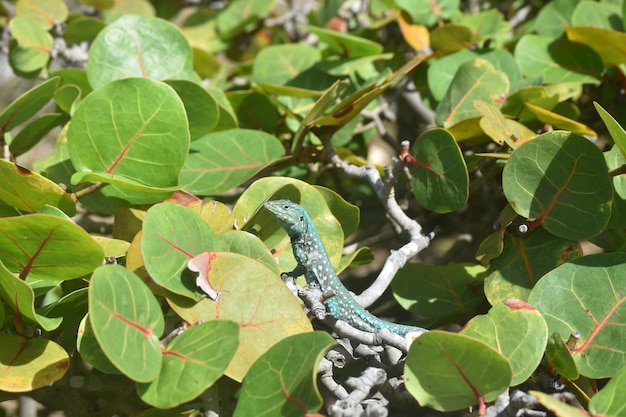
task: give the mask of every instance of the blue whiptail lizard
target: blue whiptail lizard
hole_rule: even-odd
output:
[[[288,200],[276,200],[264,202],[264,207],[276,216],[290,238],[297,265],[294,271],[282,274],[293,279],[303,274],[308,285],[317,288],[327,297],[324,302],[328,311],[335,319],[344,321],[353,327],[368,332],[374,332],[379,329],[386,329],[403,337],[409,333],[423,333],[427,329],[393,323],[385,321],[371,314],[356,302],[342,283],[333,269],[326,251],[309,215],[304,208]]]

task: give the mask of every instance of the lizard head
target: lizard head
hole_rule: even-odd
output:
[[[308,230],[309,218],[304,208],[288,200],[275,200],[265,202],[264,207],[276,216],[279,221],[290,237],[297,237],[306,234]]]

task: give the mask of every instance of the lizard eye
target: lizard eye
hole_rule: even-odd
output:
[[[304,217],[302,216],[300,216],[300,222],[303,222],[304,221]]]

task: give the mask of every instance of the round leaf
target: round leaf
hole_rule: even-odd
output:
[[[581,336],[576,346],[570,349],[581,374],[590,378],[603,378],[613,376],[617,370],[626,365],[626,340],[623,336],[623,330],[626,325],[626,295],[623,290],[626,286],[626,276],[623,271],[626,260],[626,253],[611,253],[591,255],[567,262],[545,275],[532,290],[529,301],[544,317],[548,325],[550,333],[557,332],[566,340],[575,331]]]
[[[322,405],[322,400],[316,385],[318,365],[323,355],[335,342],[326,332],[311,332],[291,336],[280,341],[258,359],[248,373],[244,381],[233,417],[248,416],[253,415],[271,417],[313,415]]]
[[[90,273],[101,264],[104,258],[102,249],[84,230],[71,221],[55,216],[43,214],[33,214],[19,217],[0,218],[0,245],[3,249],[0,253],[0,259],[10,271],[18,273],[23,280],[28,276],[43,279],[70,279],[79,278]]]
[[[27,339],[18,335],[0,334],[0,375],[0,390],[10,392],[29,392],[48,385],[64,376],[69,366],[69,357],[63,348],[57,344],[44,338],[37,338]]]
[[[147,271],[155,282],[161,286],[171,291],[189,298],[199,299],[201,295],[195,284],[191,272],[187,270],[188,262],[197,255],[219,249],[219,243],[214,233],[198,214],[191,209],[171,202],[166,202],[152,207],[148,212],[143,223],[143,231],[141,239],[141,250]]]
[[[589,404],[589,411],[591,415],[604,416],[622,416],[624,413],[624,404],[622,399],[626,397],[626,367],[622,367],[607,383],[597,394],[593,396]]]
[[[45,205],[51,205],[59,208],[69,215],[73,216],[76,212],[76,204],[69,196],[59,185],[35,172],[19,166],[4,160],[0,160],[0,199],[6,203],[18,209],[29,212],[37,212]]]
[[[89,288],[89,316],[94,334],[102,350],[115,367],[131,379],[140,382],[148,382],[156,379],[160,371],[162,360],[160,337],[164,329],[163,315],[156,299],[142,280],[124,267],[113,265],[98,268],[92,276]]]
[[[255,260],[239,254],[213,251],[208,276],[209,284],[222,295],[215,301],[205,298],[195,304],[188,300],[180,300],[180,297],[170,297],[172,306],[183,319],[192,323],[220,319],[236,321],[240,327],[239,349],[225,373],[231,378],[241,381],[255,361],[272,346],[287,336],[312,330],[311,325],[298,300],[281,280],[276,272]]]
[[[176,26],[164,20],[157,18],[130,14],[122,16],[106,27],[99,33],[90,48],[87,69],[87,73],[90,84],[95,89],[116,80],[134,77],[146,77],[158,80],[171,79],[183,79],[194,80],[191,47],[184,36]]]
[[[465,162],[462,154],[453,136],[447,131],[443,129],[433,129],[424,133],[418,138],[413,146],[413,153],[404,159],[411,168],[411,181],[414,194],[416,198],[425,208],[441,213],[453,211],[464,206],[467,201],[469,192],[469,179]]]
[[[207,91],[198,84],[185,80],[169,80],[165,82],[172,87],[177,93],[181,99],[186,110],[189,123],[190,135],[192,141],[197,139],[210,132],[217,124],[220,113],[217,102]]]
[[[525,381],[535,371],[541,360],[547,343],[548,335],[548,330],[545,320],[532,306],[521,300],[510,299],[497,304],[485,315],[479,315],[470,320],[462,330],[462,334],[476,338],[485,342],[498,351],[510,361],[513,372],[511,385],[518,385]]]
[[[467,336],[439,331],[432,331],[423,334],[413,342],[407,356],[405,368],[405,382],[407,389],[418,401],[423,406],[427,406],[442,411],[459,410],[477,404],[492,401],[510,385],[511,377],[511,367],[507,359],[485,343]]]
[[[186,114],[180,99],[172,88],[162,83],[148,79],[136,78],[112,82],[88,95],[78,107],[69,126],[68,141],[71,160],[78,173],[73,177],[73,183],[80,181],[86,174],[95,173],[99,180],[141,189],[168,187],[175,186],[189,148],[189,133]]]
[[[492,104],[501,104],[509,90],[510,84],[508,77],[504,72],[497,70],[490,62],[479,57],[465,62],[458,68],[452,81],[436,110],[436,121],[438,125],[448,127],[466,119],[481,115],[473,106],[474,100],[482,100]]]
[[[217,380],[223,374],[234,355],[238,347],[239,326],[235,323],[225,320],[214,320],[191,327],[176,337],[167,346],[163,352],[163,363],[159,376],[153,382],[137,384],[137,389],[143,401],[158,408],[170,408],[196,398]]]
[[[53,77],[35,87],[23,94],[2,111],[0,115],[0,126],[4,132],[10,131],[15,127],[23,123],[32,117],[51,100],[59,83],[60,77]]]
[[[252,79],[258,84],[268,84],[285,85],[299,74],[313,66],[321,59],[319,49],[303,44],[290,44],[288,45],[273,45],[263,48],[259,53],[254,60],[252,72]]]
[[[44,330],[49,331],[55,330],[60,324],[62,320],[61,318],[49,318],[35,312],[35,295],[32,288],[25,282],[14,275],[0,262],[0,296],[4,301],[7,307],[12,311],[16,318],[16,323],[22,324],[20,320],[28,321],[32,324],[40,325]]]
[[[284,147],[276,138],[264,132],[240,129],[219,132],[206,135],[192,143],[190,152],[180,177],[181,184],[185,184],[186,191],[199,195],[211,195],[227,191],[239,185],[256,174],[271,162],[284,154]]]
[[[549,233],[544,228],[538,228],[528,234],[521,236],[516,234],[506,233],[504,239],[504,248],[500,256],[491,261],[486,273],[484,288],[485,295],[492,306],[506,299],[513,298],[527,300],[532,288],[543,275],[569,259],[576,258],[582,256],[581,243],[562,239]]]
[[[566,239],[581,240],[599,234],[606,226],[609,220],[612,197],[612,188],[603,154],[593,143],[583,137],[571,133],[558,131],[546,133],[522,145],[513,152],[503,171],[503,186],[505,195],[517,213],[523,217],[537,219],[547,231]]]

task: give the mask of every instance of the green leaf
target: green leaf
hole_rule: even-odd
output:
[[[533,287],[543,275],[569,259],[573,259],[582,256],[582,248],[579,242],[562,239],[548,232],[542,228],[538,228],[525,235],[520,235],[513,233],[506,233],[504,239],[504,249],[501,255],[494,259],[490,264],[485,275],[484,292],[491,305],[496,305],[504,300],[514,298],[527,301]]]
[[[524,217],[534,219],[550,232],[565,239],[580,240],[599,234],[606,226],[609,220],[612,197],[612,187],[602,152],[592,143],[583,137],[567,132],[554,131],[546,133],[522,145],[513,152],[503,171],[503,186],[505,195],[517,213]]]
[[[186,161],[180,177],[180,181],[188,192],[198,195],[212,195],[227,191],[239,185],[253,176],[270,163],[284,154],[284,147],[276,138],[264,132],[242,129],[234,129],[205,135],[191,144],[190,154]]]
[[[609,253],[585,256],[565,263],[547,274],[539,281],[531,293],[528,301],[545,317],[550,333],[558,332],[565,340],[575,331],[581,337],[570,350],[581,374],[590,378],[603,378],[613,376],[617,370],[626,365],[626,339],[622,337],[623,332],[626,301],[623,288],[626,288],[626,276],[622,273],[626,262],[626,253]]]
[[[27,339],[18,335],[0,334],[0,373],[2,377],[0,381],[0,390],[10,392],[30,392],[48,385],[62,377],[69,367],[69,357],[63,348],[54,342],[43,338],[35,338]]]
[[[122,16],[106,27],[98,34],[90,48],[87,69],[87,73],[90,84],[95,89],[116,80],[135,77],[148,77],[156,80],[179,79],[196,81],[197,77],[193,72],[191,47],[185,37],[176,26],[164,20],[152,17],[129,14]]]
[[[529,304],[521,300],[509,299],[492,307],[486,315],[476,316],[467,323],[461,333],[483,341],[498,351],[509,360],[513,373],[510,385],[514,386],[520,384],[530,377],[541,361],[548,338],[548,329],[545,321],[539,313]]]
[[[159,304],[145,283],[132,272],[121,266],[112,265],[98,268],[91,278],[89,290],[89,318],[98,343],[109,360],[126,376],[138,382],[150,382],[158,377],[162,362],[161,344],[159,339],[164,329],[164,321]]]
[[[488,49],[470,50],[465,46],[459,51],[435,60],[429,60],[429,65],[427,73],[427,82],[431,93],[436,100],[442,100],[460,66],[466,62],[478,58],[483,59],[491,63],[495,69],[504,72],[510,81],[511,86],[510,91],[512,92],[516,90],[516,85],[520,83],[522,77],[517,62],[510,52],[500,49]]]
[[[404,380],[408,391],[415,397],[422,406],[427,406],[440,411],[449,411],[460,410],[477,404],[492,401],[500,395],[510,384],[512,372],[508,360],[495,350],[483,342],[461,334],[455,334],[439,331],[431,331],[421,335],[412,344],[406,359]]]
[[[198,214],[190,209],[174,203],[166,202],[154,206],[149,210],[143,222],[143,233],[141,237],[141,252],[148,272],[153,280],[159,285],[175,293],[197,300],[202,296],[194,281],[192,274],[188,269],[188,262],[194,257],[204,252],[211,252],[219,249],[219,243],[214,233]]]
[[[9,149],[12,155],[16,157],[23,154],[34,146],[49,133],[52,128],[64,125],[70,119],[65,113],[49,113],[40,116],[27,125],[15,136],[11,142]]]
[[[250,233],[242,231],[230,231],[219,235],[220,246],[223,251],[237,253],[253,259],[263,264],[276,273],[280,274],[280,271],[274,258],[268,249],[258,237]]]
[[[318,365],[323,355],[335,342],[326,332],[311,332],[291,336],[280,341],[256,361],[248,373],[244,381],[234,414],[235,417],[252,415],[271,417],[312,415],[322,407],[322,400],[316,385]]]
[[[573,357],[560,333],[556,332],[551,334],[548,340],[545,353],[546,358],[552,368],[559,375],[570,380],[576,380],[579,376],[579,372]]]
[[[224,39],[229,39],[249,26],[255,27],[257,22],[268,15],[274,6],[276,0],[233,0],[228,3],[218,15],[216,21],[220,37]]]
[[[608,130],[614,142],[618,147],[623,155],[626,156],[626,132],[622,126],[598,103],[594,101],[594,106],[596,110],[602,119]]]
[[[552,0],[539,9],[534,26],[538,34],[542,36],[548,36],[554,38],[558,37],[565,33],[565,28],[571,25],[571,17],[575,8],[578,4],[580,0]]]
[[[287,44],[283,45],[271,45],[264,48],[260,51],[254,60],[252,70],[252,80],[258,84],[290,85],[304,87],[304,85],[298,83],[297,76],[312,68],[321,58],[320,51],[316,48],[303,44]],[[324,88],[315,88],[319,90]]]
[[[460,313],[468,314],[473,311],[475,307],[484,301],[484,296],[476,288],[482,287],[482,275],[485,269],[479,265],[463,264],[458,264],[439,266],[411,263],[404,266],[397,274],[392,283],[392,287],[395,298],[402,307],[416,314],[431,318],[436,317],[445,317]]]
[[[0,113],[0,129],[4,132],[8,132],[17,126],[23,123],[32,117],[48,103],[52,98],[59,84],[60,78],[54,77],[45,81],[21,95],[20,97],[15,100]]]
[[[622,367],[607,383],[597,394],[593,396],[589,404],[589,412],[593,415],[616,416],[621,416],[624,412],[624,405],[622,399],[626,394],[626,367]]]
[[[137,384],[137,390],[143,401],[155,407],[162,408],[170,408],[192,400],[198,396],[214,383],[223,374],[234,355],[238,346],[239,327],[236,323],[225,320],[214,320],[191,327],[176,337],[166,347],[163,352],[163,362],[159,376],[153,382]]]
[[[457,13],[459,6],[459,0],[438,0],[434,1],[428,0],[395,0],[396,6],[406,11],[411,16],[413,23],[429,26],[433,26],[441,20],[447,20],[451,18],[456,11]]]
[[[78,336],[76,341],[76,345],[81,357],[100,371],[107,374],[121,375],[121,373],[111,362],[104,353],[97,341],[89,317],[89,313],[81,320],[78,331]]]
[[[619,4],[613,4],[605,2],[585,1],[580,1],[573,13],[571,18],[573,26],[581,26],[605,28],[609,30],[624,31],[624,26]]]
[[[222,295],[215,301],[204,298],[197,303],[180,297],[168,296],[170,304],[177,314],[190,323],[220,319],[234,321],[240,325],[239,347],[226,372],[229,377],[237,381],[242,380],[254,362],[272,346],[287,336],[311,331],[311,324],[303,310],[300,302],[281,280],[278,273],[255,260],[239,254],[224,252],[213,252],[208,275],[209,284]]]
[[[606,66],[618,65],[626,63],[626,33],[601,28],[589,27],[566,27],[567,38],[571,41],[587,45],[599,55]]]
[[[51,35],[40,24],[37,18],[30,16],[14,16],[9,23],[9,29],[13,39],[17,43],[10,48],[9,57],[9,61],[15,72],[22,73],[32,73],[41,69],[48,63],[54,45],[54,41]]]
[[[610,170],[621,170],[622,166],[626,165],[626,157],[623,151],[616,145],[611,148],[611,150],[605,153],[607,165]],[[612,177],[613,186],[617,196],[623,200],[626,196],[626,175],[620,174],[622,175],[616,175]],[[614,197],[614,203],[612,209],[612,218],[615,217],[620,218],[617,205],[619,203],[615,200],[619,199]],[[614,215],[613,212],[617,212]],[[610,227],[611,222],[609,224]]]
[[[462,64],[458,69],[442,100],[436,108],[436,121],[438,125],[448,127],[460,121],[480,114],[473,106],[474,100],[481,100],[491,103],[501,104],[509,90],[509,81],[507,75],[503,72],[496,70],[492,64],[482,58],[475,58]]]
[[[13,312],[16,330],[23,331],[23,318],[32,325],[40,325],[44,330],[49,331],[55,330],[60,324],[63,319],[57,318],[48,318],[38,313],[35,309],[35,295],[31,287],[25,282],[14,275],[0,261],[0,296],[9,310]]]
[[[240,127],[253,130],[261,130],[265,132],[272,133],[276,130],[280,115],[276,106],[267,95],[254,91],[244,90],[246,91],[236,91],[228,93],[228,98],[235,110]]]
[[[302,25],[301,28],[317,36],[321,42],[325,43],[331,51],[343,57],[348,57],[352,58],[376,55],[382,53],[383,49],[382,45],[362,37],[355,36],[350,34],[315,26],[307,25]]]
[[[581,83],[597,83],[601,72],[603,69],[603,65],[597,54],[589,47],[563,39],[555,40],[551,37],[528,34],[520,39],[515,48],[515,57],[523,74],[527,77],[534,77],[541,76],[544,83],[576,82]]]
[[[411,181],[413,192],[418,202],[428,209],[440,213],[450,212],[462,208],[467,202],[469,191],[469,179],[464,159],[460,149],[453,136],[447,131],[443,129],[432,129],[420,135],[414,144],[412,154],[404,158],[411,169]]]
[[[55,183],[37,173],[5,160],[0,160],[0,200],[18,209],[28,212],[37,212],[45,205],[51,205],[59,208],[69,215],[73,216],[76,212],[76,204],[68,194],[60,187]]]
[[[21,0],[15,4],[15,16],[28,16],[37,20],[42,29],[50,30],[55,22],[64,22],[68,16],[68,10],[67,6],[63,0]]]
[[[184,80],[169,80],[165,83],[170,85],[176,92],[181,99],[185,108],[189,125],[190,135],[191,141],[198,139],[213,130],[217,125],[220,111],[216,99],[203,88],[199,85],[190,81]]]
[[[112,82],[92,93],[83,100],[73,116],[68,133],[68,144],[72,163],[80,175],[75,174],[73,182],[88,174],[92,174],[99,180],[137,188],[142,186],[160,188],[176,186],[189,146],[189,132],[185,110],[179,97],[171,87],[159,82],[144,78],[135,78]]]
[[[430,34],[430,39],[432,48],[437,51],[448,52],[452,53],[457,51],[466,50],[467,46],[468,45],[472,44],[473,38],[472,31],[466,26],[454,23],[450,23],[439,27],[434,28]],[[445,88],[441,93],[441,94],[445,93]],[[431,81],[429,76],[428,82]]]
[[[0,218],[0,245],[3,249],[0,253],[0,259],[11,272],[18,273],[23,280],[28,276],[43,279],[72,279],[79,278],[93,271],[104,259],[101,247],[80,227],[71,221],[55,216],[43,214],[34,214],[17,217]]]

